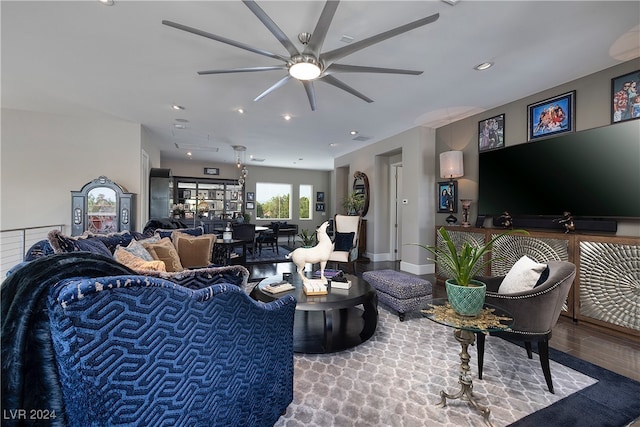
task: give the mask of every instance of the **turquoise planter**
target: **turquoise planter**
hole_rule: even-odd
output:
[[[486,284],[472,279],[470,286],[458,286],[451,278],[445,281],[448,299],[450,304],[456,313],[465,316],[476,316],[481,310],[484,304],[486,291]]]

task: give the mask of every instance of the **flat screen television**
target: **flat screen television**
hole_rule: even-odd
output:
[[[478,211],[480,215],[499,216],[506,210],[513,216],[561,216],[565,210],[577,217],[588,218],[640,218],[640,119],[525,143],[479,154],[479,188]]]

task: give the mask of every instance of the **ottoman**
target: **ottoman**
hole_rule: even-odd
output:
[[[413,311],[424,307],[425,304],[430,302],[432,298],[432,284],[428,281],[415,276],[393,270],[387,269],[386,270],[368,271],[362,274],[363,279],[367,281],[371,286],[377,290],[379,301],[397,311],[399,316],[400,321],[404,321],[405,313]]]

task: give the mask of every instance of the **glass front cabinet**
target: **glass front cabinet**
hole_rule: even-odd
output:
[[[235,180],[213,179],[201,179],[181,177],[174,177],[175,188],[174,193],[174,201],[178,204],[184,204],[185,214],[187,219],[194,218],[215,220],[220,219],[224,220],[236,218],[242,213],[243,203],[243,199],[242,186]]]
[[[104,176],[101,176],[84,185],[80,191],[72,191],[72,236],[82,235],[85,231],[97,234],[103,234],[126,231],[131,231],[135,229],[133,208],[135,201],[135,194],[129,192],[123,187]]]

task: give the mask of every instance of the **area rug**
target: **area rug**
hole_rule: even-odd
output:
[[[291,261],[285,257],[292,251],[290,249],[284,246],[278,246],[278,252],[270,248],[263,248],[260,254],[256,249],[255,253],[247,253],[246,264],[268,263],[272,263],[289,262]]]
[[[350,350],[326,355],[294,354],[294,400],[275,426],[407,426],[485,426],[483,418],[467,401],[451,400],[445,408],[436,407],[441,389],[453,394],[460,390],[458,382],[460,344],[453,337],[452,329],[432,322],[417,313],[408,313],[405,322],[400,322],[398,316],[380,306],[378,329],[370,340]],[[622,426],[640,416],[640,383],[615,374],[560,352],[551,351],[551,368],[556,395],[548,392],[537,355],[530,361],[524,349],[497,337],[487,337],[483,380],[478,380],[475,347],[470,347],[471,369],[474,376],[474,393],[480,404],[490,407],[492,426],[565,426],[569,425],[592,426]],[[593,414],[602,410],[602,416]]]

